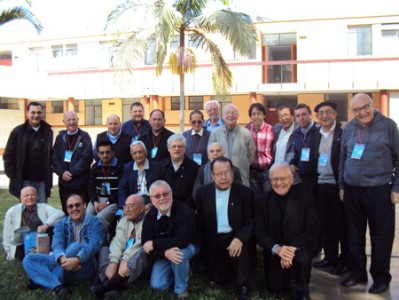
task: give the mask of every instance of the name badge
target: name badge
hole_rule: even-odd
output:
[[[67,150],[65,150],[64,157],[64,161],[67,162],[71,162],[72,154],[73,156],[73,151]]]
[[[130,239],[126,242],[126,250],[130,248],[134,243],[135,242],[135,238],[133,236],[132,238],[128,238]]]
[[[100,196],[109,196],[111,194],[110,189],[110,183],[108,182],[104,182],[103,181],[102,186],[100,190]]]
[[[155,147],[151,149],[151,158],[155,158],[157,154],[158,150],[158,147]]]
[[[310,148],[302,148],[301,152],[301,156],[300,160],[303,161],[304,161],[308,162],[310,159]]]
[[[319,157],[319,166],[327,166],[328,160],[328,154],[326,153],[321,153]]]
[[[355,144],[355,146],[352,153],[351,158],[354,159],[359,159],[357,160],[361,159],[362,156],[364,152],[365,146],[365,144]]]
[[[202,154],[200,153],[193,153],[193,158],[194,162],[195,162],[199,165],[203,164],[202,163]]]

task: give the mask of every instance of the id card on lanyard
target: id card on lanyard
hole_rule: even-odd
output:
[[[361,159],[365,149],[365,144],[362,143],[366,135],[366,134],[368,127],[367,125],[366,128],[362,136],[360,136],[360,129],[358,124],[358,143],[356,143],[353,149],[351,156],[352,159],[356,159],[359,160]]]

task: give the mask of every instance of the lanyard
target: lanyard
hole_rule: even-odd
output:
[[[107,170],[106,171],[103,165],[102,166],[102,170],[104,179],[106,180],[110,171],[110,167],[109,165]]]
[[[78,133],[76,133],[72,141],[72,143],[69,142],[69,136],[70,135],[66,134],[66,138],[68,146],[68,150],[70,151],[74,145],[75,142],[78,135]]]
[[[202,141],[203,136],[200,136],[200,139],[197,146],[196,141],[193,134],[192,136],[192,140],[194,145],[195,151],[197,153],[199,153],[199,150],[198,152],[201,143]]]
[[[142,129],[143,126],[136,126],[133,122],[133,126],[136,132],[138,137],[140,138],[141,133]]]
[[[322,137],[321,152],[324,154],[326,154],[330,145],[332,140],[333,134],[331,131],[330,134],[329,133],[328,138],[325,138],[323,135]]]
[[[302,135],[300,135],[302,142],[305,148],[308,148],[308,144],[310,140],[313,133],[312,131],[309,135],[309,137],[306,142],[306,139],[305,141]]]
[[[358,124],[358,140],[359,144],[363,144],[362,143],[365,137],[366,133],[368,129],[368,125],[367,125],[365,130],[362,136],[360,136],[360,128]]]
[[[156,138],[155,140],[154,137],[154,133],[152,137],[153,144],[153,148],[156,148],[158,145],[161,139],[161,132]]]
[[[23,215],[23,222],[24,226],[29,226],[30,222],[31,223],[34,213],[32,210],[28,223],[26,223],[25,216],[24,212]]]

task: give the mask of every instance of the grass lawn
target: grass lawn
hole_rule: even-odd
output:
[[[50,293],[42,289],[32,291],[25,288],[28,278],[23,269],[20,261],[6,261],[4,251],[0,257],[0,300],[54,299],[54,293]],[[189,282],[190,299],[199,299],[203,300],[218,299],[236,299],[234,285],[229,286],[224,289],[212,286],[208,282],[204,276],[194,266]],[[171,290],[161,292],[153,290],[149,287],[149,276],[147,275],[134,282],[129,289],[123,295],[120,299],[139,299],[143,300],[152,299],[176,299]],[[263,263],[259,252],[258,263],[258,268],[254,273],[251,280],[252,294],[252,299],[277,299],[272,297],[267,297],[263,285],[264,276],[263,273]],[[0,189],[0,220],[1,228],[3,228],[4,215],[9,207],[20,202],[16,198],[10,195],[7,190]],[[95,299],[89,292],[89,287],[94,284],[94,280],[86,282],[77,283],[69,299]],[[54,188],[52,192],[52,196],[49,200],[49,204],[53,206],[61,209],[61,205],[58,197],[58,189]]]

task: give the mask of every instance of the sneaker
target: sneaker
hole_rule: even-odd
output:
[[[177,295],[177,299],[180,300],[187,300],[189,295],[187,288],[184,292]]]

